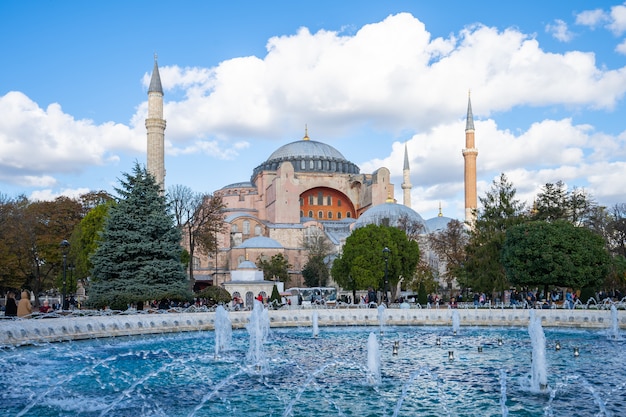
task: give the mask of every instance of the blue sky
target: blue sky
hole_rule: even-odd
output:
[[[112,192],[123,172],[130,172],[135,161],[145,164],[147,86],[156,52],[165,94],[167,186],[180,183],[200,192],[212,192],[230,183],[250,180],[251,171],[280,146],[302,138],[306,124],[310,138],[330,144],[368,173],[382,166],[390,168],[399,203],[403,152],[406,143],[410,156],[413,207],[425,218],[436,216],[440,203],[446,216],[463,218],[463,159],[465,117],[469,89],[475,116],[479,195],[483,194],[501,172],[507,173],[522,200],[530,203],[543,184],[563,180],[569,188],[582,187],[604,206],[626,202],[625,120],[626,64],[626,4],[619,1],[515,2],[489,1],[327,1],[305,2],[283,1],[24,1],[4,0],[0,8],[0,192],[10,197],[22,194],[39,200],[103,189]]]

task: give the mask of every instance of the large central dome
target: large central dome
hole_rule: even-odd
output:
[[[291,162],[296,172],[346,173],[353,174],[358,174],[360,171],[356,165],[346,159],[340,152],[330,145],[321,142],[310,140],[306,135],[305,138],[282,146],[272,153],[266,161],[254,169],[252,176],[252,181],[260,171],[276,171],[282,162]]]

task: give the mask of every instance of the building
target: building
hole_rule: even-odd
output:
[[[220,285],[232,281],[233,272],[246,261],[256,263],[258,259],[268,259],[277,254],[282,254],[292,266],[290,271],[291,281],[287,286],[303,286],[301,271],[308,259],[306,247],[312,240],[326,239],[339,250],[354,227],[372,222],[393,225],[401,215],[422,224],[424,234],[428,233],[431,227],[442,228],[450,219],[440,216],[426,221],[411,208],[411,189],[409,159],[405,144],[402,188],[403,192],[403,205],[398,204],[393,200],[394,186],[390,181],[390,170],[383,166],[371,173],[361,173],[359,167],[347,159],[340,151],[325,143],[310,139],[306,127],[304,137],[280,147],[253,169],[249,180],[226,185],[213,193],[222,198],[225,205],[225,231],[217,237],[218,248],[215,253],[208,254],[197,251],[194,257],[194,278],[202,285]],[[148,169],[163,187],[165,175],[163,148],[165,121],[163,117],[163,95],[156,57],[149,90],[149,109],[146,124],[148,140]],[[471,100],[468,99],[465,147],[462,152],[465,162],[466,220],[471,221],[476,208],[476,151],[474,140],[474,128]]]

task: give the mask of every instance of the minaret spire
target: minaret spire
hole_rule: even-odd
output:
[[[163,194],[165,190],[164,141],[166,122],[163,117],[163,91],[158,67],[157,56],[155,53],[154,58],[154,65],[148,92],[148,116],[145,121],[145,125],[147,130],[147,170],[153,175]]]
[[[411,193],[412,185],[410,182],[410,171],[408,153],[407,148],[407,144],[405,143],[404,157],[403,174],[403,183],[400,185],[403,190],[403,204],[411,209]]]
[[[472,227],[476,219],[477,199],[477,185],[476,162],[478,151],[475,147],[475,135],[470,93],[468,91],[468,103],[466,125],[465,133],[466,139],[465,147],[462,151],[464,159],[465,206],[465,222]]]

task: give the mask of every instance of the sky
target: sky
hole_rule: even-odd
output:
[[[381,167],[390,168],[397,201],[402,204],[402,165],[406,146],[411,167],[412,207],[427,220],[441,212],[449,217],[464,219],[463,158],[466,113],[469,93],[474,116],[479,197],[485,194],[502,172],[508,176],[520,200],[529,204],[545,184],[563,181],[569,189],[584,189],[596,202],[607,207],[626,202],[626,3],[615,1],[437,1],[318,0],[314,2],[231,0],[227,2],[138,0],[80,1],[3,0],[0,4],[0,193],[11,198],[22,194],[34,200],[49,200],[62,195],[74,197],[89,191],[105,190],[114,194],[124,173],[130,173],[135,163],[146,164],[147,91],[156,53],[164,92],[166,186],[185,185],[197,192],[211,193],[231,183],[249,181],[253,170],[282,145],[302,139],[307,128],[309,138],[331,145],[368,174]]]

